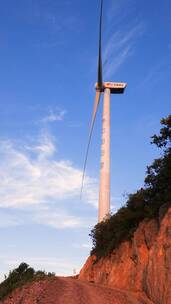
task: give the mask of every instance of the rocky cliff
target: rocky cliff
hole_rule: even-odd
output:
[[[160,209],[159,217],[160,218],[141,222],[133,237],[132,241],[123,242],[118,248],[113,251],[111,255],[103,258],[97,261],[95,256],[90,256],[81,271],[79,277],[79,279],[102,284],[109,287],[121,289],[139,293],[145,293],[152,302],[156,304],[171,304],[171,208],[165,213],[164,207]]]

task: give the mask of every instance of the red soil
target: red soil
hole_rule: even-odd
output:
[[[52,278],[30,284],[21,289],[16,290],[12,295],[5,300],[0,303],[1,304],[149,304],[153,303],[149,301],[142,296],[138,296],[131,293],[122,291],[118,289],[111,289],[102,287],[102,286],[80,281],[75,279],[67,278],[60,278],[56,277]]]

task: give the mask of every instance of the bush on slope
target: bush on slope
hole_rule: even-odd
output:
[[[7,296],[13,291],[17,288],[24,286],[26,283],[34,281],[43,279],[49,277],[56,275],[53,273],[47,273],[43,271],[36,271],[31,267],[29,267],[29,265],[25,263],[21,263],[18,268],[17,268],[12,271],[10,271],[8,276],[5,276],[5,280],[0,284],[0,300],[2,300]]]

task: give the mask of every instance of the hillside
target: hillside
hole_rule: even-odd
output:
[[[124,241],[117,249],[113,250],[111,254],[96,261],[96,256],[92,255],[88,259],[80,273],[79,279],[97,283],[109,287],[136,292],[145,293],[148,298],[155,304],[171,304],[171,207],[162,219],[163,212],[165,212],[165,207],[160,209],[159,220],[154,219],[150,220],[145,220],[139,224],[138,228],[134,233],[133,239],[130,241]]]

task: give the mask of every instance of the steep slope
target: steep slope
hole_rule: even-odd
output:
[[[163,218],[162,216],[164,211],[162,207],[160,210],[159,220],[155,219],[141,222],[132,239],[129,243],[128,241],[123,242],[118,248],[113,251],[111,255],[103,258],[97,261],[95,256],[90,256],[84,266],[79,275],[79,279],[102,284],[109,287],[136,292],[144,292],[151,301],[158,304],[171,304],[171,207],[167,212]]]
[[[15,291],[15,292],[0,304],[64,304],[126,304],[154,304],[141,295],[135,295],[129,292],[125,292],[120,290],[115,290],[87,283],[81,282],[75,279],[65,278],[51,278],[39,282],[35,282]]]

